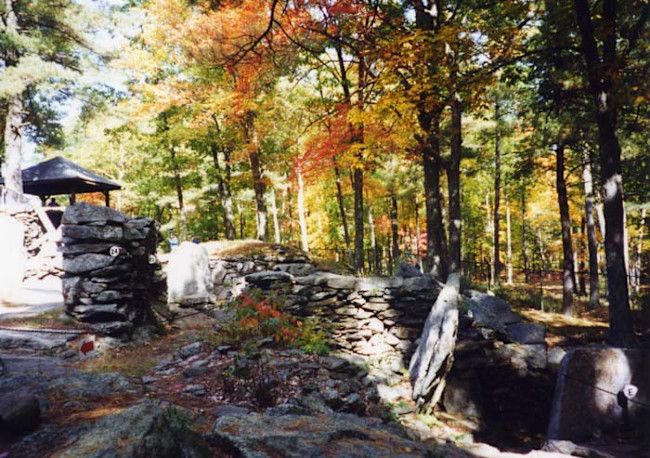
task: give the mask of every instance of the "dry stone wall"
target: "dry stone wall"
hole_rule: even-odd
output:
[[[111,208],[79,203],[67,208],[62,219],[62,243],[60,250],[63,255],[63,295],[67,313],[87,324],[94,331],[109,335],[129,335],[134,327],[152,320],[156,309],[161,310],[166,302],[166,279],[156,257],[157,233],[154,221],[146,218],[127,219],[125,215]]]
[[[321,317],[328,327],[333,347],[365,357],[374,357],[394,360],[399,368],[408,365],[408,358],[414,349],[413,342],[420,336],[423,325],[440,289],[439,284],[426,274],[408,278],[398,277],[373,277],[361,278],[317,271],[314,265],[308,262],[306,257],[285,257],[274,256],[212,260],[214,287],[215,294],[221,299],[229,299],[254,288],[261,290],[265,294],[273,294],[280,297],[286,311],[297,315]]]

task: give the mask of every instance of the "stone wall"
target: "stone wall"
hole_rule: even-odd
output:
[[[360,278],[318,271],[305,257],[266,256],[262,257],[219,259],[212,262],[215,295],[222,299],[228,299],[254,288],[262,290],[264,294],[273,294],[281,296],[285,311],[301,316],[316,316],[321,318],[331,336],[331,343],[335,348],[345,350],[363,357],[372,357],[395,360],[399,368],[405,366],[414,349],[413,343],[420,335],[424,323],[441,287],[430,276],[422,275],[408,278],[396,277],[372,277]]]
[[[125,215],[111,208],[79,203],[66,209],[62,219],[62,245],[60,249],[63,255],[63,295],[67,313],[90,327],[93,331],[114,336],[131,334],[135,326],[154,320],[154,311],[166,303],[166,279],[156,257],[157,233],[154,221],[146,218],[127,219]]]

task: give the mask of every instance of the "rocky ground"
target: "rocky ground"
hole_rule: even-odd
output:
[[[486,406],[493,414],[484,425],[462,415],[437,410],[434,417],[415,414],[408,378],[402,368],[377,367],[343,354],[312,355],[295,348],[277,347],[271,339],[253,339],[245,345],[233,345],[221,341],[213,311],[182,309],[164,336],[141,331],[134,342],[124,345],[110,339],[99,340],[97,356],[83,360],[78,353],[79,334],[15,332],[0,339],[2,370],[0,385],[0,456],[369,456],[520,456],[513,452],[543,457],[549,453],[533,451],[541,446],[553,388],[553,377],[496,372],[483,385],[492,394]],[[604,328],[601,320],[563,321],[559,319],[544,323],[551,331],[545,340],[551,348],[586,338],[598,341]],[[72,331],[78,328],[60,319],[58,313],[50,312],[36,319],[26,318],[1,322],[8,327],[37,327]],[[466,353],[468,362],[477,354],[501,355],[504,345],[488,340],[478,344],[459,344],[457,358]],[[529,320],[540,322],[552,315],[524,312]],[[502,406],[520,405],[511,412]]]

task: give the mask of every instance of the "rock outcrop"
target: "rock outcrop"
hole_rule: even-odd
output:
[[[236,456],[262,458],[279,456],[300,458],[310,456],[381,457],[419,457],[434,456],[433,452],[424,445],[407,439],[396,430],[380,424],[372,418],[365,419],[351,415],[339,415],[310,416],[288,415],[279,417],[263,415],[236,415],[219,418],[212,427],[211,441],[221,449]]]

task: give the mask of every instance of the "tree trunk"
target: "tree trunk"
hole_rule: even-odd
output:
[[[524,269],[525,281],[526,283],[530,282],[530,275],[531,271],[530,264],[530,260],[528,242],[527,217],[527,213],[526,190],[522,189],[521,201],[522,209],[522,244],[524,264]]]
[[[558,145],[556,153],[556,187],[560,212],[562,235],[563,257],[563,301],[562,314],[569,316],[573,316],[573,295],[575,291],[574,278],[575,280],[573,253],[571,234],[571,223],[567,197],[566,184],[564,176],[564,153],[565,145],[561,143]]]
[[[442,279],[446,278],[448,271],[443,245],[443,239],[444,227],[442,217],[442,209],[440,198],[440,166],[435,159],[433,150],[439,149],[439,141],[437,133],[430,135],[430,144],[424,148],[423,155],[424,181],[425,191],[426,226],[427,234],[427,247],[425,264],[427,269],[435,278]],[[434,119],[434,123],[440,122]]]
[[[607,274],[610,330],[608,339],[612,345],[622,347],[634,346],[636,342],[629,302],[629,295],[625,265],[624,234],[624,216],[621,165],[621,149],[617,134],[617,110],[612,96],[620,83],[620,71],[625,64],[624,57],[617,55],[617,29],[616,16],[617,4],[616,0],[603,0],[602,5],[602,47],[602,59],[599,54],[599,48],[591,19],[590,0],[574,0],[573,5],[582,40],[582,53],[585,60],[588,80],[594,103],[599,136],[598,140],[601,171],[601,184],[603,192],[605,221],[605,247]]]
[[[185,212],[183,191],[182,186],[182,182],[179,165],[177,161],[176,153],[174,145],[170,145],[170,156],[171,160],[178,205],[180,218],[181,230],[181,240],[188,240],[188,232],[186,216]]]
[[[243,211],[243,207],[241,203],[237,203],[237,207],[239,215],[239,223],[240,235],[240,239],[244,239],[244,234],[245,220]]]
[[[500,104],[498,100],[495,105],[495,120],[496,124],[495,139],[495,165],[494,188],[494,224],[494,240],[493,244],[494,250],[494,284],[499,284],[500,273],[501,269],[500,260],[500,197],[501,175],[501,150],[500,119]]]
[[[257,239],[263,241],[268,241],[268,232],[267,228],[268,220],[268,213],[266,203],[266,184],[264,180],[264,174],[260,159],[260,142],[255,128],[254,121],[255,116],[252,112],[248,112],[245,121],[245,135],[249,150],[248,157],[251,168],[256,207],[256,217]]]
[[[449,202],[449,273],[460,273],[461,269],[461,212],[460,189],[460,165],[462,157],[462,123],[461,125],[462,111],[461,102],[457,93],[451,104],[452,113],[451,138],[451,153],[447,171],[447,175]]]
[[[354,259],[352,253],[351,246],[351,242],[345,209],[342,189],[340,171],[337,163],[335,158],[332,158],[334,166],[335,177],[336,181],[337,193],[337,199],[342,222],[346,247],[348,261],[352,267],[354,264]]]
[[[274,235],[274,240],[276,244],[281,244],[281,235],[279,222],[275,188],[271,186],[271,210],[273,219]]]
[[[589,308],[593,310],[600,305],[600,288],[598,266],[598,243],[596,239],[596,225],[594,219],[594,203],[593,180],[591,173],[591,158],[589,152],[585,149],[582,154],[582,178],[584,182],[585,194],[585,214],[587,222],[587,248],[589,251]]]
[[[367,206],[368,210],[368,219],[370,231],[370,239],[373,256],[373,260],[372,264],[373,268],[373,273],[376,275],[380,275],[380,263],[378,246],[376,242],[375,225],[372,211],[372,207],[369,203]]]
[[[398,211],[398,203],[396,194],[394,189],[391,189],[390,194],[391,198],[390,217],[391,224],[392,258],[392,263],[396,270],[398,268],[400,256],[399,243]]]
[[[414,199],[415,226],[416,234],[416,255],[417,263],[420,267],[420,271],[424,272],[421,252],[421,244],[420,246],[421,238],[421,231],[419,213],[420,215],[420,204],[417,194]]]
[[[7,191],[7,204],[20,204],[23,200],[23,187],[21,166],[22,152],[22,123],[23,107],[22,94],[17,94],[8,98],[7,103],[7,109],[5,123],[4,138],[5,154],[2,166],[2,175],[4,179],[4,185]]]
[[[354,267],[356,275],[362,275],[364,270],[364,222],[363,199],[363,170],[358,167],[354,169],[353,177],[354,189],[354,224],[355,228],[354,243]]]
[[[513,277],[512,254],[511,231],[511,224],[509,203],[506,195],[506,222],[507,244],[507,284],[512,286],[513,282]]]
[[[21,165],[22,153],[22,123],[24,105],[21,93],[10,95],[6,100],[6,115],[4,127],[4,160],[2,164],[2,175],[4,179],[4,186],[7,191],[6,196],[6,203],[10,205],[23,203],[24,199]],[[12,0],[5,0],[5,8],[3,34],[12,37],[18,35],[18,21]],[[3,52],[2,60],[5,68],[12,67],[18,63],[20,57],[16,51],[10,47]]]
[[[307,230],[304,207],[304,188],[301,171],[298,168],[296,171],[297,176],[298,188],[297,202],[298,210],[299,222],[301,238],[301,246],[303,251],[309,252]]]
[[[212,144],[212,150],[213,162],[217,175],[217,184],[220,201],[223,211],[223,216],[225,232],[225,238],[228,240],[233,240],[236,238],[235,227],[235,221],[230,183],[230,172],[229,155],[226,151],[224,154],[225,163],[223,172],[221,169],[218,156],[218,149],[216,144]]]
[[[647,209],[643,208],[641,213],[640,220],[640,226],[636,250],[635,267],[635,292],[638,294],[640,291],[641,280],[642,264],[642,254],[643,240],[646,214],[646,210]]]

